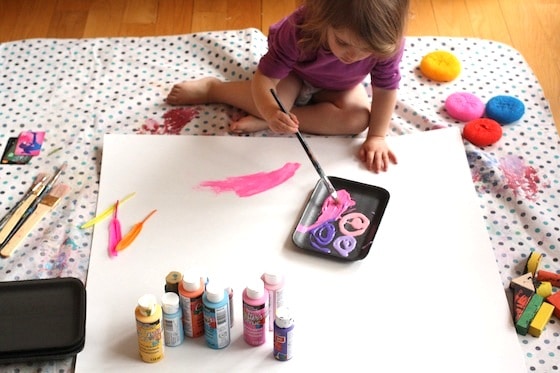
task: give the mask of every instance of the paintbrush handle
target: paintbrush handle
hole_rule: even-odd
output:
[[[32,213],[33,213],[44,197],[43,198],[40,194],[27,209],[24,213],[22,217],[18,220],[17,224],[13,227],[11,231],[4,240],[5,241],[0,241],[0,250],[5,246],[2,244],[9,242],[12,238],[18,231],[21,227],[28,219]]]
[[[38,222],[42,220],[49,212],[55,208],[62,198],[71,189],[67,186],[63,184],[53,187],[51,193],[43,197],[40,203],[33,207],[25,220],[11,233],[9,239],[8,239],[0,245],[0,255],[4,257],[10,256],[13,252],[32,230]]]
[[[37,196],[35,194],[31,194],[25,198],[13,214],[8,220],[4,226],[0,231],[0,243],[3,243],[10,234],[13,229],[17,224],[19,220],[23,217],[25,213],[34,201]]]
[[[308,146],[307,143],[299,131],[295,133],[297,137],[305,151],[308,157],[316,170],[319,174],[321,178],[322,178],[326,177],[323,170]]]
[[[324,172],[322,168],[317,160],[311,151],[307,143],[299,131],[297,131],[296,135],[300,143],[304,149],[307,155],[321,179],[325,184],[329,193],[333,198],[337,199],[337,194],[336,190]],[[282,112],[289,115],[289,113],[280,100],[275,90],[271,88],[270,91],[277,104]]]
[[[329,178],[327,177],[322,168],[311,151],[301,133],[298,131],[296,135],[301,144],[308,156],[315,169],[319,175],[321,179],[325,184],[330,195],[332,195],[336,200],[337,196],[337,193]]]
[[[25,196],[25,197],[18,201],[18,203],[3,217],[0,221],[0,230],[3,228],[10,218],[14,215],[16,210],[20,207],[25,199],[28,195]],[[0,242],[1,244],[1,240]]]
[[[3,236],[4,228],[9,220],[11,225],[15,224],[12,219],[16,212],[20,213],[20,207],[25,203],[27,203],[28,198],[34,195],[38,196],[41,191],[43,187],[43,183],[46,179],[46,174],[39,174],[36,182],[32,186],[26,193],[10,211],[0,220],[0,245],[6,238],[6,237],[13,228],[13,226],[10,228],[6,228],[7,231],[6,236]]]
[[[5,244],[0,251],[0,255],[3,257],[7,257],[11,255],[32,230],[38,222],[42,220],[45,215],[53,208],[51,207],[40,203],[26,220],[13,235]]]

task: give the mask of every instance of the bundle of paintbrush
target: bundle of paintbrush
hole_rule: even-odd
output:
[[[66,167],[66,163],[64,163],[55,174],[47,181],[47,176],[40,175],[30,189],[18,203],[0,222],[0,255],[7,257],[11,255],[21,242],[31,231],[38,222],[50,211],[58,204],[59,200],[67,194],[70,189],[67,185],[61,184],[55,186],[56,182]]]

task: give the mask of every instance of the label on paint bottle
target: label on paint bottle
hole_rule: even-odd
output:
[[[226,289],[211,282],[207,286],[203,298],[204,326],[205,336],[208,346],[215,349],[220,349],[228,346],[230,342],[229,305],[229,297]]]
[[[162,360],[164,356],[164,334],[162,324],[162,309],[154,296],[150,294],[146,294],[139,298],[135,313],[139,355],[144,362],[153,363]]]
[[[249,345],[256,346],[264,344],[266,342],[268,311],[268,293],[262,280],[258,279],[256,282],[247,286],[243,293],[243,333],[244,339]]]
[[[164,338],[166,346],[174,347],[179,345],[183,342],[184,338],[182,315],[182,311],[179,304],[179,296],[174,292],[167,292],[162,297],[163,322],[164,332]]]
[[[185,336],[195,338],[204,335],[204,322],[202,298],[204,290],[204,282],[201,276],[194,272],[186,272],[183,277],[182,281],[179,285],[179,292],[180,300],[183,316],[183,327]]]
[[[269,331],[273,331],[276,312],[276,310],[284,305],[284,278],[281,274],[274,272],[265,272],[261,278],[264,282],[265,289],[268,291],[269,297],[268,305],[269,309]]]
[[[293,338],[294,322],[289,310],[287,307],[279,307],[276,316],[274,324],[274,336],[273,355],[277,360],[284,361],[291,359],[293,356]]]

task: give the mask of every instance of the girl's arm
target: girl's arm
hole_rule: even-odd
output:
[[[396,156],[389,148],[385,140],[385,137],[388,131],[392,115],[397,99],[397,90],[389,90],[373,87],[372,94],[372,101],[367,136],[359,151],[359,156],[366,168],[374,172],[386,171],[390,162],[397,164]]]
[[[275,89],[280,79],[274,79],[265,75],[257,69],[253,78],[251,87],[253,99],[256,107],[264,120],[268,123],[269,127],[273,132],[282,133],[292,133],[298,131],[298,122],[296,117],[292,114],[288,115],[282,112],[279,107],[270,91],[271,89]]]

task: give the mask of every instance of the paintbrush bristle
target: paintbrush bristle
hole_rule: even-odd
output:
[[[65,184],[58,184],[52,188],[48,195],[43,198],[41,202],[41,204],[43,204],[49,206],[53,206],[72,189],[67,185]]]

